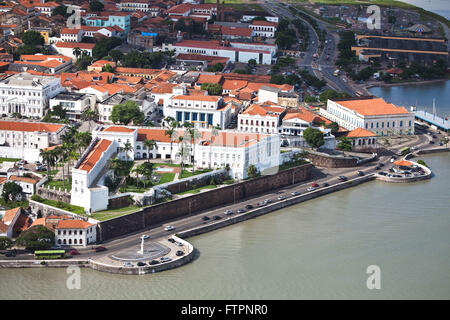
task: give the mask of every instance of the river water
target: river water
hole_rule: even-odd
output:
[[[430,180],[412,184],[390,184],[374,181],[316,199],[216,231],[188,239],[199,251],[198,258],[185,266],[165,272],[140,276],[124,276],[97,272],[90,269],[81,269],[81,290],[69,290],[66,286],[67,275],[65,269],[0,269],[0,299],[360,299],[450,299],[450,232],[450,194],[448,184],[450,180],[450,153],[422,157],[437,175]],[[366,270],[369,265],[378,265],[381,271],[381,290],[368,290],[366,284],[367,276]]]
[[[400,1],[404,2],[420,7],[424,9],[438,14],[448,19],[450,19],[450,8],[449,1],[447,0],[402,0]]]

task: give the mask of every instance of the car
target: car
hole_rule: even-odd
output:
[[[314,187],[308,187],[307,190],[309,192],[316,190],[316,188]]]
[[[377,173],[380,175],[386,176],[389,175],[385,172],[381,171]]]
[[[320,186],[316,183],[314,183],[310,186],[314,188],[316,188]]]
[[[411,150],[416,150],[419,148],[417,146],[413,146],[412,148],[411,146]]]
[[[160,258],[160,261],[163,262],[167,262],[172,261],[172,259],[168,257],[164,257]]]
[[[380,167],[383,167],[385,165],[382,163],[378,163],[379,168]]]
[[[6,253],[5,256],[8,257],[14,257],[17,255],[13,252],[10,251]]]
[[[175,243],[177,241],[175,239],[171,238],[169,238],[168,241],[172,243]]]
[[[150,236],[146,235],[142,235],[142,238],[145,240],[150,238]]]
[[[238,209],[237,212],[238,214],[247,212],[243,209]]]
[[[97,247],[92,249],[96,252],[102,252],[107,250],[105,247],[101,246]]]
[[[358,176],[364,176],[365,175],[363,171],[357,171]]]
[[[376,166],[375,169],[376,170],[380,170],[382,168],[380,166]]]
[[[296,196],[302,194],[300,192],[296,191],[295,191],[291,193],[292,196]]]
[[[338,180],[341,181],[347,181],[348,180],[346,176],[342,176],[342,175],[338,177]]]
[[[42,163],[39,161],[35,161],[35,164],[38,166],[42,166]]]
[[[249,204],[244,207],[248,210],[253,209],[253,205]]]
[[[223,213],[226,215],[230,215],[233,214],[233,211],[231,210],[227,210]]]
[[[432,135],[432,138],[436,139],[438,137],[436,135]]]
[[[176,253],[177,256],[181,256],[184,255],[184,252],[180,250],[179,249]]]
[[[123,266],[126,267],[134,267],[134,265],[133,264],[129,262],[127,262],[123,263]]]
[[[155,265],[160,263],[160,262],[156,260],[153,260],[149,262],[149,265]]]
[[[202,219],[203,221],[207,221],[211,219],[207,216],[203,216]]]
[[[443,146],[443,143],[441,142],[440,141],[439,146]]]
[[[283,196],[280,196],[276,199],[279,200],[283,200],[287,197]]]
[[[178,246],[183,246],[183,243],[177,241],[173,243],[176,244]]]
[[[268,199],[264,201],[266,204],[272,203],[272,200]]]
[[[60,245],[55,245],[50,248],[53,250],[57,250],[62,248],[62,246]]]
[[[324,183],[323,182],[322,187],[327,187],[330,185],[328,183]]]
[[[139,262],[138,261],[137,266],[144,266],[147,264],[143,262]]]
[[[430,141],[429,144],[434,144],[434,141]]]
[[[175,230],[175,227],[168,225],[170,226],[167,226],[163,229],[166,231],[170,231]]]
[[[220,216],[216,215],[214,217],[213,215],[213,220],[219,220],[222,218]]]
[[[265,206],[267,203],[264,201],[257,203],[256,205],[259,207]]]
[[[71,255],[81,255],[79,254],[81,253],[76,250],[72,250],[68,253]]]

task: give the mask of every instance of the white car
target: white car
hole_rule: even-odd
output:
[[[314,187],[308,187],[307,190],[308,192],[316,190],[316,188]]]
[[[163,229],[166,231],[170,231],[175,230],[175,227],[171,226],[167,226]]]
[[[151,237],[147,235],[142,235],[142,238],[145,240]]]
[[[129,262],[126,262],[122,265],[125,267],[134,267],[134,265]]]
[[[174,243],[178,246],[183,246],[183,244],[182,243],[177,241],[177,242]]]
[[[164,257],[160,258],[160,261],[163,262],[167,262],[172,261],[172,259],[168,257]]]
[[[233,211],[231,210],[227,210],[223,213],[226,215],[230,215],[233,214]]]

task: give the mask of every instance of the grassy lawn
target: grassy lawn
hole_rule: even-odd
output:
[[[57,181],[59,180],[53,181],[54,180],[48,181],[44,184],[45,187],[50,186],[52,189],[54,186],[57,191],[60,187],[63,191],[65,186],[65,188],[68,191],[66,192],[70,192],[72,187],[72,179],[70,176],[68,181],[67,178],[64,183],[64,186],[63,188],[63,181]]]
[[[102,221],[110,219],[127,214],[135,212],[141,208],[137,206],[128,206],[122,208],[100,211],[92,213],[90,217],[97,220]]]
[[[297,161],[285,163],[279,166],[279,171],[285,170],[290,168],[299,166],[305,164],[310,163],[307,161],[303,160],[299,160]]]
[[[186,191],[178,193],[177,193],[178,195],[193,194],[200,193],[201,190],[212,189],[214,189],[218,187],[215,185],[207,185],[205,186],[204,186],[196,188]]]
[[[230,179],[223,181],[222,184],[228,184],[229,185],[235,183],[235,180],[233,179]]]
[[[5,162],[17,162],[21,160],[22,159],[16,158],[10,158],[0,157],[0,163]]]
[[[42,198],[38,196],[36,197],[32,196],[32,200],[40,202],[44,204],[58,208],[75,213],[81,215],[85,216],[86,215],[83,207],[77,206],[60,201],[51,200]]]
[[[175,173],[156,173],[154,174],[161,175],[161,177],[160,181],[156,184],[154,185],[157,185],[173,181],[175,176]]]
[[[193,174],[191,170],[187,170],[183,171],[183,173],[179,175],[179,179],[185,178],[200,174],[213,171],[211,170],[213,169],[203,169],[199,170],[195,170]]]

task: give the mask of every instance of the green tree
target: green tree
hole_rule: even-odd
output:
[[[99,1],[94,0],[89,3],[89,7],[90,11],[98,12],[103,11],[104,7],[103,3],[102,3]]]
[[[150,153],[153,149],[157,149],[157,145],[156,141],[152,139],[153,140],[145,139],[142,145],[148,149],[148,153],[147,162],[151,161],[150,160]]]
[[[67,12],[67,7],[64,5],[60,5],[53,10],[52,15],[53,16],[60,15],[66,18],[70,15]]]
[[[305,140],[310,146],[314,148],[318,148],[324,144],[324,140],[323,133],[318,129],[314,129],[316,128],[309,127],[303,131],[303,136]]]
[[[95,59],[100,59],[105,56],[107,56],[110,51],[116,47],[122,44],[122,40],[120,38],[116,37],[109,37],[107,38],[102,38],[98,40],[92,51],[92,54]]]
[[[11,201],[15,201],[19,200],[18,198],[22,193],[22,187],[14,182],[5,182],[3,186],[2,197],[5,203],[9,203]]]
[[[109,64],[105,64],[107,65],[103,66],[102,71],[105,72],[113,73],[114,72],[114,68]]]
[[[16,241],[17,245],[25,247],[28,250],[38,250],[47,249],[53,246],[54,242],[54,233],[48,229],[41,225],[37,225],[30,228],[20,234]]]
[[[149,162],[145,162],[140,165],[141,169],[140,169],[141,174],[147,179],[143,180],[145,181],[151,181],[151,177],[153,173],[154,167],[153,163]],[[146,186],[146,184],[144,181],[144,187]]]
[[[339,144],[338,142],[337,147],[339,150],[346,151],[351,151],[352,149],[352,141],[346,137],[341,137],[343,138],[339,139]]]
[[[338,92],[334,90],[328,89],[330,90],[325,90],[320,94],[319,98],[320,102],[325,103],[329,100],[328,99],[332,100],[339,99],[348,98],[349,96],[347,93],[343,92]]]
[[[306,95],[303,100],[305,102],[309,103],[318,102],[317,98],[313,96],[309,95]]]
[[[39,32],[31,30],[24,33],[23,33],[21,38],[23,42],[25,45],[34,46],[39,46],[44,45],[45,41],[45,40],[42,35]]]
[[[207,90],[209,95],[221,95],[223,90],[222,86],[218,83],[204,83],[201,85],[201,89],[203,90]]]
[[[123,147],[120,148],[121,151],[125,153],[126,159],[128,161],[130,157],[129,156],[129,152],[133,150],[133,147],[130,142],[128,142],[128,141],[124,143]]]
[[[0,237],[0,250],[4,250],[8,249],[13,246],[13,242],[10,238],[6,237],[2,236],[4,237]]]
[[[443,137],[441,140],[442,143],[445,144],[446,148],[449,141],[449,138],[447,137]]]
[[[96,120],[98,117],[98,113],[97,111],[93,109],[88,108],[84,110],[81,116],[82,120],[87,121],[88,121],[88,130],[91,131],[91,121]]]
[[[167,117],[165,120],[169,125],[170,126],[166,129],[164,134],[170,138],[170,161],[172,164],[172,158],[173,142],[176,140],[177,136],[176,128],[178,127],[179,123],[172,118],[171,117]]]
[[[116,63],[122,59],[123,55],[124,54],[120,51],[115,49],[109,51],[109,57],[110,55],[115,63],[116,61]]]
[[[332,122],[332,123],[326,126],[328,127],[326,128],[331,129],[331,134],[335,135],[338,131],[339,130],[339,126],[336,122]]]
[[[251,164],[253,165],[250,165],[247,169],[247,174],[249,178],[254,178],[258,177],[260,173],[259,172],[255,165]]]
[[[132,101],[126,101],[125,103],[119,104],[114,106],[111,113],[111,121],[116,124],[119,123],[125,125],[127,125],[132,122],[135,124],[139,124],[143,122],[145,117],[144,113],[140,109],[136,102]]]

